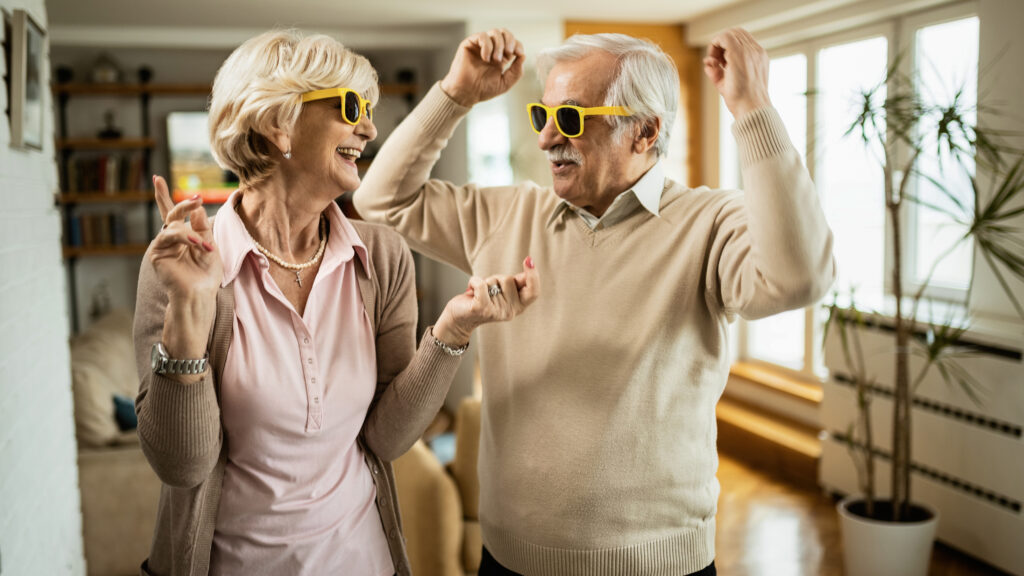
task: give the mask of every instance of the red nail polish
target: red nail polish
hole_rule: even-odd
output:
[[[532,269],[536,268],[535,267],[534,260],[533,262],[532,257],[528,257],[526,260],[526,264],[527,268]]]
[[[205,249],[209,252],[213,252],[213,246],[209,243],[204,241],[202,244]]]
[[[193,236],[189,235],[191,236],[188,236],[188,240],[193,243],[198,245],[200,242],[198,239]]]
[[[200,194],[195,194],[197,195],[192,196],[191,200],[196,200],[201,198]]]

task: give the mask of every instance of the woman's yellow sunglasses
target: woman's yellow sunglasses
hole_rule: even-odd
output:
[[[568,138],[575,138],[583,135],[584,125],[584,117],[589,116],[605,115],[618,116],[631,116],[632,112],[629,108],[620,106],[582,107],[571,105],[564,105],[549,107],[539,103],[530,103],[528,109],[531,126],[536,133],[540,134],[546,125],[549,115],[554,117],[556,127],[561,134]]]
[[[363,114],[371,121],[373,113],[371,101],[365,99],[356,91],[346,88],[329,88],[307,92],[302,95],[302,103],[306,102],[337,97],[341,100],[342,119],[350,125],[357,125]]]

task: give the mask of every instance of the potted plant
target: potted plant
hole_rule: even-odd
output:
[[[842,354],[856,390],[857,418],[849,427],[846,440],[857,467],[860,492],[838,503],[847,575],[926,574],[939,512],[911,499],[911,405],[915,388],[931,370],[937,370],[948,384],[957,386],[977,404],[976,383],[957,361],[971,352],[959,341],[969,324],[965,313],[949,312],[941,321],[922,313],[921,303],[928,302],[928,286],[940,263],[964,243],[973,242],[975,252],[991,270],[1023,319],[1024,309],[1011,292],[1011,278],[1024,279],[1024,239],[1008,222],[1024,212],[1024,157],[1019,149],[1003,144],[1009,134],[983,130],[972,118],[979,108],[965,103],[962,90],[940,105],[922,100],[909,78],[899,72],[898,62],[888,70],[884,81],[858,95],[859,115],[845,134],[858,136],[877,153],[884,176],[885,203],[892,240],[893,267],[890,287],[896,309],[868,316],[857,307],[852,294],[834,296],[825,326],[826,338],[831,328],[840,340]],[[876,381],[867,371],[857,328],[870,321],[892,323],[894,372],[890,490],[886,499],[877,497],[875,482],[876,449],[871,432],[871,400]],[[910,294],[903,276],[904,244],[901,214],[908,203],[926,206],[946,216],[965,231],[956,242],[936,258],[923,282]],[[919,160],[925,150],[936,150],[940,161],[937,166],[921,167]],[[942,201],[922,197],[914,189],[914,182],[926,182]],[[975,166],[991,175],[992,189],[980,190]],[[955,190],[951,174],[965,174],[970,190]],[[913,354],[924,360],[916,374],[911,375],[909,359]],[[968,310],[973,275],[961,310]]]

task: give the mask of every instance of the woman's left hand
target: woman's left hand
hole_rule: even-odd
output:
[[[540,278],[531,257],[524,259],[524,271],[514,275],[502,275],[491,276],[485,279],[475,276],[471,278],[466,292],[455,297],[449,301],[433,329],[433,336],[445,344],[458,347],[467,344],[474,329],[483,324],[496,321],[508,321],[519,315],[538,298],[540,291]]]

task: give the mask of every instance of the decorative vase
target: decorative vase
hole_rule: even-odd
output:
[[[837,504],[843,548],[844,567],[846,576],[927,576],[939,514],[937,510],[925,504],[912,504],[908,521],[895,522],[875,519],[864,516],[865,505],[861,496],[849,496]],[[880,517],[888,517],[886,511],[891,509],[890,501],[876,500],[875,505],[881,512]]]

